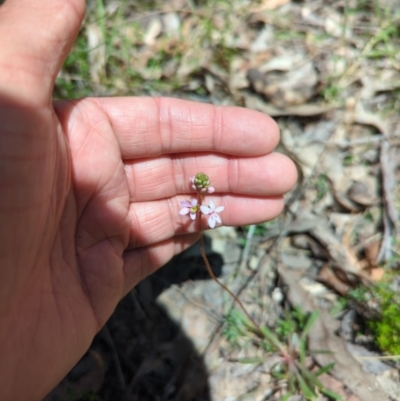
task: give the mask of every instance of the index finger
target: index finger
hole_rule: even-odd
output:
[[[217,106],[173,98],[139,98],[95,99],[109,117],[112,126],[119,143],[123,159],[129,159],[155,157],[165,154],[185,152],[211,152],[222,153],[234,156],[261,156],[269,153],[275,148],[279,141],[279,128],[273,119],[259,112],[238,107]]]

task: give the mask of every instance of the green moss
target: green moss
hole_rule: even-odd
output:
[[[400,294],[396,293],[390,285],[390,283],[383,283],[376,287],[375,291],[375,295],[380,304],[381,314],[380,319],[368,322],[370,328],[375,336],[376,342],[380,349],[385,352],[392,355],[400,355],[400,321],[399,317],[400,307]]]
[[[396,276],[388,272],[382,282],[370,288],[362,287],[355,290],[351,293],[351,297],[358,302],[372,304],[376,305],[377,313],[374,313],[377,317],[367,321],[367,325],[374,336],[377,346],[384,352],[390,355],[400,355],[400,321],[399,317],[400,311],[400,294],[395,289],[394,280]]]

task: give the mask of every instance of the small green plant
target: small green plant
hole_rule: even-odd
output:
[[[391,283],[381,283],[373,291],[379,303],[381,312],[380,319],[369,322],[369,326],[375,335],[377,345],[379,346],[381,350],[391,355],[400,355],[400,322],[399,318],[400,302],[400,294],[394,291],[390,284]]]
[[[356,165],[358,161],[354,154],[345,154],[343,158],[343,165],[345,166],[349,166]]]
[[[366,302],[368,299],[369,295],[369,291],[367,287],[363,286],[359,286],[349,292],[349,294],[350,298],[356,301],[361,302]]]
[[[324,387],[318,378],[322,374],[327,372],[333,367],[333,363],[323,367],[316,372],[312,372],[306,365],[306,356],[313,352],[307,348],[307,337],[313,325],[318,317],[318,313],[315,312],[307,316],[298,310],[295,313],[298,317],[290,319],[291,323],[290,330],[285,333],[286,337],[286,345],[282,344],[277,337],[264,327],[262,330],[266,337],[277,350],[279,352],[281,359],[271,372],[276,379],[280,379],[285,378],[288,383],[288,388],[286,394],[281,397],[280,401],[285,401],[297,394],[302,394],[307,400],[314,401],[318,399],[320,393],[332,400],[343,400],[342,397],[332,392]],[[300,321],[296,320],[299,316],[303,326],[300,332],[292,331],[293,328],[299,329]]]
[[[307,323],[308,315],[299,308],[295,307],[294,309],[289,311],[285,311],[283,318],[279,320],[276,329],[276,333],[281,341],[286,341],[289,337],[295,333],[298,333],[302,331]]]
[[[253,323],[248,320],[244,314],[237,310],[233,310],[226,316],[224,332],[225,336],[231,345],[240,347],[241,343],[246,337],[254,342],[258,341],[259,347],[269,356],[276,353],[279,357],[278,361],[272,368],[270,373],[278,381],[287,380],[287,388],[285,393],[279,401],[285,401],[294,395],[301,394],[309,401],[316,401],[321,393],[331,400],[342,400],[342,397],[325,388],[318,378],[321,374],[328,372],[334,364],[327,365],[315,372],[310,370],[306,363],[306,357],[313,352],[307,348],[307,341],[309,332],[318,317],[318,313],[306,314],[299,307],[293,310],[286,311],[283,318],[278,323],[275,333],[265,326],[255,328]],[[264,358],[256,357],[246,357],[236,361],[247,364],[252,363],[262,363]],[[257,334],[254,340],[253,334]]]
[[[339,316],[347,309],[348,305],[348,300],[344,297],[340,297],[337,301],[333,306],[330,311],[330,315],[334,317],[338,317]]]
[[[332,83],[331,83],[325,87],[322,91],[322,94],[326,102],[331,103],[340,103],[341,101],[340,97],[341,95],[341,90],[336,84]]]
[[[246,326],[246,320],[243,314],[239,310],[233,309],[228,312],[225,318],[225,323],[223,333],[225,337],[231,346],[236,347],[241,346],[241,340],[247,337],[248,333]]]
[[[329,192],[330,188],[330,182],[328,176],[325,174],[320,174],[316,182],[317,195],[317,199],[318,201],[324,198],[327,193]]]
[[[318,313],[314,312],[308,315],[303,313],[300,309],[295,309],[292,315],[286,315],[285,323],[281,324],[282,334],[286,339],[285,345],[266,327],[261,328],[265,338],[269,340],[272,346],[276,348],[280,356],[280,360],[271,372],[273,376],[279,379],[285,378],[289,384],[286,393],[281,397],[280,401],[285,401],[297,394],[302,394],[308,401],[316,401],[321,393],[331,400],[343,400],[342,397],[324,387],[318,378],[322,374],[327,372],[333,367],[333,363],[325,366],[314,372],[309,369],[306,363],[306,356],[313,352],[307,348],[307,341],[308,335],[311,329],[318,317]]]

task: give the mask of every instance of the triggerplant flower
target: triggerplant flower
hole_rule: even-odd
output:
[[[193,220],[195,220],[198,209],[197,203],[199,202],[195,199],[194,199],[189,202],[190,201],[182,201],[180,202],[182,207],[182,209],[180,209],[179,214],[182,215],[190,214],[190,218]]]
[[[214,228],[218,222],[220,225],[222,222],[220,216],[217,214],[224,210],[224,206],[220,206],[216,207],[213,201],[209,201],[209,206],[202,205],[201,204],[200,209],[202,213],[209,216],[208,220],[208,224],[210,228]]]
[[[192,220],[196,219],[198,212],[204,214],[208,216],[208,224],[210,228],[214,228],[218,222],[220,225],[222,222],[220,216],[217,214],[224,210],[224,206],[218,206],[216,207],[213,201],[210,201],[208,206],[202,204],[205,194],[215,192],[215,188],[210,186],[210,182],[208,176],[203,173],[199,173],[195,176],[190,178],[190,181],[193,189],[198,193],[197,198],[189,201],[181,201],[180,203],[182,207],[179,212],[180,215],[189,215]]]

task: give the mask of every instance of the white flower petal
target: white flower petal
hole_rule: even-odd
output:
[[[220,223],[221,225],[222,222],[220,216],[218,214],[214,214],[216,222]]]
[[[193,220],[197,219],[196,218],[196,213],[190,213],[190,218]]]
[[[211,200],[209,203],[209,207],[211,210],[212,211],[216,210],[215,209],[215,205],[213,201]]]
[[[216,215],[212,214],[208,220],[208,224],[210,228],[214,228],[216,223],[214,216]]]
[[[204,205],[202,205],[201,204],[200,209],[202,213],[207,215],[213,212],[212,211],[209,207],[208,207]]]
[[[214,211],[214,212],[219,213],[223,211],[224,210],[224,206],[218,206]]]
[[[192,207],[197,206],[197,202],[198,203],[197,199],[192,199],[191,204]]]
[[[179,211],[180,216],[181,215],[185,215],[189,213],[190,209],[187,207],[185,207],[183,208]]]

